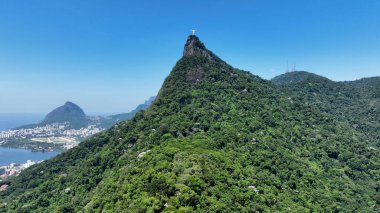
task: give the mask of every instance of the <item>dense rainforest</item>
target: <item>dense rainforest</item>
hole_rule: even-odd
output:
[[[18,176],[1,183],[9,185],[8,189],[0,194],[0,211],[11,212],[380,212],[380,154],[379,149],[380,87],[379,78],[371,78],[350,82],[335,82],[317,75],[304,72],[287,73],[268,81],[245,71],[233,68],[207,49],[197,36],[189,36],[185,46],[183,57],[178,61],[164,83],[156,99],[148,109],[138,113],[131,120],[119,123],[108,130],[98,134],[65,153],[26,170]]]

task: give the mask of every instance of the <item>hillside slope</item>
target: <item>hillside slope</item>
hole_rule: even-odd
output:
[[[232,67],[207,50],[196,36],[189,36],[185,46],[184,55],[177,63],[165,81],[155,101],[146,111],[139,113],[129,121],[120,123],[82,143],[77,147],[53,159],[32,167],[8,182],[9,188],[0,194],[2,200],[6,203],[3,210],[14,211],[50,212],[54,211],[71,212],[216,212],[286,211],[290,212],[351,211],[375,212],[379,210],[379,148],[376,141],[368,140],[365,131],[358,131],[343,116],[336,120],[330,111],[321,110],[318,106],[306,103],[304,97],[295,91],[284,89],[249,73]]]
[[[327,112],[335,119],[349,122],[354,129],[361,132],[367,136],[367,139],[373,141],[377,147],[380,146],[380,135],[378,130],[380,129],[380,77],[365,78],[355,81],[335,82],[323,77],[310,73],[296,71],[278,76],[272,79],[273,82],[279,85],[279,89],[293,94],[297,94],[304,102],[317,108],[321,111]],[[308,76],[301,79],[299,76]]]

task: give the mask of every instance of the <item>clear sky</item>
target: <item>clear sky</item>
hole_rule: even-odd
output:
[[[246,70],[267,79],[285,72],[287,60],[290,67],[295,62],[297,70],[305,70],[322,75],[334,80],[353,80],[363,77],[380,76],[380,0],[213,0],[197,0],[193,1],[175,0],[150,1],[144,0],[133,1],[121,0],[66,0],[62,1],[40,0],[0,0],[0,112],[47,112],[69,100],[81,106],[87,113],[102,112],[127,112],[149,97],[157,93],[163,81],[182,54],[184,44],[193,27],[198,30],[197,34],[207,47],[227,62],[238,68]]]

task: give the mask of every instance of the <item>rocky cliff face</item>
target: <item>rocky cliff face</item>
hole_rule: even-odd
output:
[[[193,55],[205,57],[209,59],[213,59],[216,57],[211,51],[207,50],[204,44],[200,41],[198,37],[194,35],[190,35],[188,38],[184,49],[183,56],[195,56]]]

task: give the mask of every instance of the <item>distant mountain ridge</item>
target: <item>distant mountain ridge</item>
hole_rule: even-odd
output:
[[[330,81],[329,79],[319,75],[305,71],[291,71],[293,72],[288,72],[275,77],[271,79],[272,82],[279,85],[284,85],[288,84],[297,83],[308,80],[312,79],[316,80],[317,79],[321,81]]]
[[[87,127],[89,125],[95,125],[102,128],[108,128],[117,123],[118,122],[127,120],[133,117],[139,111],[147,109],[154,100],[156,96],[152,96],[142,104],[138,105],[135,109],[130,112],[107,116],[87,116],[82,108],[76,104],[72,102],[68,101],[63,105],[54,109],[46,115],[44,119],[40,122],[36,124],[29,124],[14,128],[15,129],[19,129],[34,128],[38,126],[44,126],[49,124],[58,123],[66,123],[68,129],[79,129],[83,127]]]
[[[153,96],[152,96],[142,104],[138,105],[135,109],[128,113],[125,113],[117,114],[109,116],[110,117],[117,122],[129,119],[133,117],[136,113],[142,110],[144,110],[148,108],[152,103],[155,99],[157,97]]]
[[[365,85],[371,85],[377,88],[380,86],[380,76],[368,77],[362,78],[357,80],[347,81],[336,81],[330,80],[330,79],[311,72],[305,71],[290,71],[292,72],[287,72],[283,74],[273,77],[270,81],[278,85],[282,85],[299,83],[303,83],[307,82],[309,83],[313,81],[328,82],[338,82],[346,84],[349,84],[356,87],[362,87]]]
[[[109,128],[113,125],[119,122],[125,121],[131,119],[137,113],[142,110],[146,110],[152,103],[155,100],[156,96],[152,96],[142,104],[138,105],[136,108],[131,111],[127,113],[123,113],[107,116],[87,117],[92,120],[93,123],[102,128]]]

